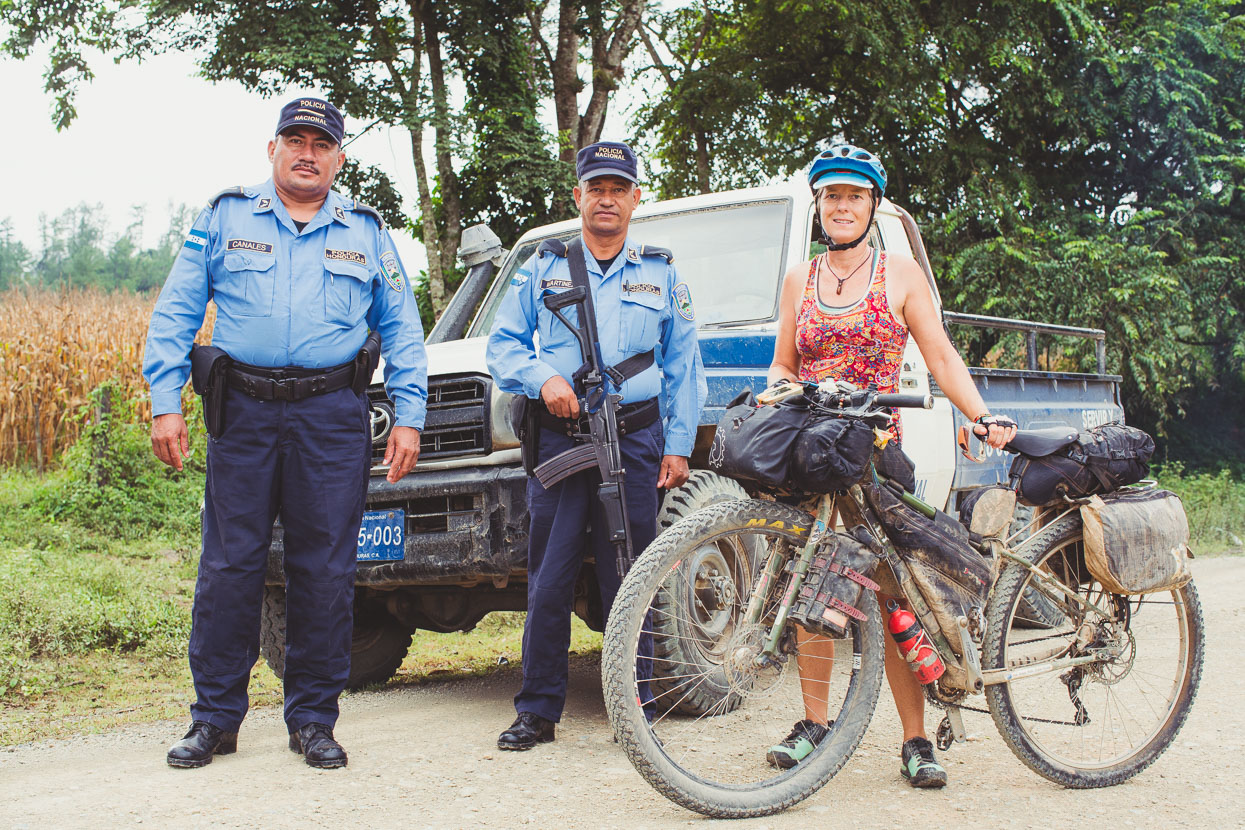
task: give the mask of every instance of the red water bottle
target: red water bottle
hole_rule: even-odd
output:
[[[946,670],[945,666],[931,642],[927,633],[912,613],[901,608],[895,600],[889,600],[887,604],[889,613],[888,629],[899,647],[900,652],[921,684],[929,684],[938,679]]]

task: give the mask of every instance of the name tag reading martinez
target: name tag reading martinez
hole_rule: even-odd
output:
[[[226,251],[245,250],[263,253],[272,253],[274,247],[270,244],[261,242],[242,239],[228,239],[226,247]]]
[[[367,265],[367,260],[365,254],[356,251],[344,250],[326,249],[325,254],[326,259],[352,262],[361,265]]]

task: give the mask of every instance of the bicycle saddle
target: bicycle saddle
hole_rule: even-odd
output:
[[[1039,457],[1049,455],[1075,442],[1078,436],[1078,430],[1071,427],[1050,427],[1041,429],[1019,430],[1005,449],[1033,457]]]

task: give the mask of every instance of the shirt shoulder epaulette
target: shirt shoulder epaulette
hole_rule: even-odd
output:
[[[567,256],[567,246],[564,240],[553,238],[542,241],[537,250],[537,259],[542,258],[545,253],[550,253],[557,257],[564,258]]]
[[[661,247],[649,245],[641,245],[638,251],[639,256],[644,257],[657,257],[664,258],[668,264],[673,264],[673,254],[669,249]]]
[[[360,213],[373,217],[377,222],[381,230],[385,230],[385,224],[383,219],[377,209],[363,203],[356,201],[352,209],[353,212]]]
[[[234,186],[225,189],[213,196],[209,201],[207,207],[210,208],[215,208],[218,203],[222,198],[231,197],[249,198],[250,194],[247,193],[244,186]]]

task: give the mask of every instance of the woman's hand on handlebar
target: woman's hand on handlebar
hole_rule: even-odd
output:
[[[978,416],[973,427],[973,431],[976,436],[990,446],[997,449],[1003,449],[1014,437],[1018,429],[1017,423],[1006,415],[987,415]]]

